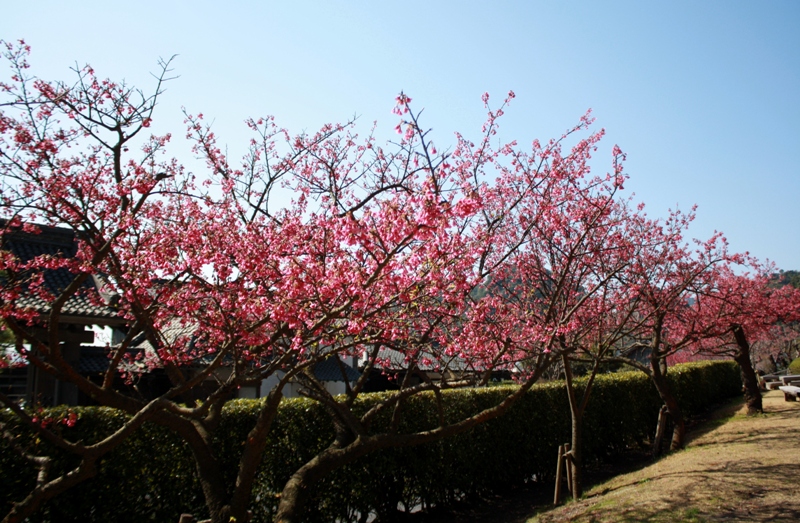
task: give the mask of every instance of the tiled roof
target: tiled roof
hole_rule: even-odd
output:
[[[78,365],[78,372],[82,374],[92,374],[103,373],[108,369],[109,361],[107,353],[107,349],[100,347],[81,347],[81,353]]]
[[[104,373],[108,370],[110,359],[109,361],[110,352],[108,347],[92,346],[82,346],[77,367],[78,372],[85,375]],[[141,363],[124,360],[120,362],[119,369],[127,372],[130,371],[136,372],[141,370]],[[129,354],[134,354],[138,351],[129,351]]]
[[[193,338],[198,328],[198,325],[185,325],[178,320],[171,322],[160,331],[166,344],[172,344],[179,338]],[[314,369],[314,376],[321,381],[344,381],[341,370],[335,359],[337,356],[332,356],[315,364]],[[141,350],[150,351],[154,350],[151,344],[143,335],[141,335],[133,340],[132,347]],[[348,381],[357,381],[361,374],[351,366],[343,362],[342,363]],[[196,363],[203,365],[208,364],[213,360],[214,356],[204,355],[198,359]],[[224,360],[223,365],[232,365],[232,358],[229,357]]]
[[[450,356],[446,357],[442,355],[436,356],[430,353],[422,352],[417,362],[417,368],[422,371],[433,371],[437,372],[446,369],[452,371],[458,371],[473,370],[467,362],[456,356]],[[376,368],[386,370],[406,370],[409,366],[406,353],[400,351],[384,347],[379,350],[376,364]]]
[[[40,234],[25,233],[18,229],[0,229],[2,236],[2,249],[10,251],[22,262],[27,262],[38,256],[45,255],[56,257],[72,257],[77,253],[73,230],[52,227],[40,226]],[[90,319],[110,319],[115,318],[119,315],[113,306],[95,304],[90,298],[92,294],[99,299],[97,282],[94,277],[87,280],[80,291],[69,299],[62,310],[62,314]],[[70,284],[75,276],[65,268],[45,270],[44,277],[44,288],[55,296]],[[38,296],[24,293],[17,301],[18,306],[30,308],[42,313],[49,312],[49,304]]]
[[[336,381],[341,382],[345,381],[343,378],[342,369],[337,362],[338,356],[332,356],[318,363],[314,367],[314,376],[321,381]],[[354,382],[359,379],[360,373],[347,364],[339,360],[344,369],[348,382]]]
[[[180,320],[176,319],[171,321],[159,331],[165,344],[172,345],[180,338],[185,338],[190,339],[194,337],[194,333],[198,328],[198,324],[184,325]],[[153,346],[143,333],[133,339],[131,345],[134,348],[141,349],[150,352],[154,350]]]

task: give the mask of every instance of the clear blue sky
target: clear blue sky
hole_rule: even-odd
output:
[[[242,123],[247,116],[275,115],[279,124],[297,132],[358,115],[364,131],[377,119],[380,136],[390,137],[397,118],[389,113],[401,88],[413,98],[441,146],[452,142],[453,131],[475,136],[485,115],[479,97],[486,90],[498,102],[510,88],[518,94],[502,125],[502,139],[516,139],[522,144],[559,135],[590,108],[607,134],[596,166],[606,169],[614,142],[628,153],[629,190],[646,203],[650,216],[663,216],[669,208],[699,206],[692,235],[703,238],[721,229],[736,251],[748,251],[785,269],[800,269],[800,4],[796,0],[744,1],[599,2],[477,1],[289,1],[211,2],[203,1],[73,2],[32,0],[4,4],[0,18],[0,39],[25,38],[33,48],[33,73],[48,79],[70,79],[70,65],[90,63],[102,77],[123,78],[147,89],[158,58],[179,54],[174,64],[179,78],[169,84],[157,116],[158,130],[168,129],[182,137],[180,106],[214,119],[217,133],[235,157],[243,150],[249,137]],[[190,161],[187,145],[179,141],[173,153]]]

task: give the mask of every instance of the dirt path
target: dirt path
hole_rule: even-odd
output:
[[[764,395],[765,414],[747,418],[739,403],[723,409],[690,435],[686,450],[672,454],[645,468],[616,477],[589,490],[584,499],[535,516],[527,523],[559,523],[568,521],[585,523],[660,522],[800,522],[800,402],[785,402],[781,391],[772,391]]]

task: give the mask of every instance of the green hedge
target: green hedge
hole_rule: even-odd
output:
[[[468,433],[429,445],[387,450],[366,457],[332,474],[317,490],[303,521],[316,522],[350,521],[363,512],[392,513],[401,502],[405,507],[433,506],[527,481],[549,481],[553,475],[557,446],[570,440],[570,416],[564,385],[560,382],[537,385],[505,416],[482,425]],[[183,511],[203,515],[205,511],[190,452],[179,439],[160,427],[147,425],[103,462],[98,476],[49,503],[32,521],[176,521]],[[643,373],[626,372],[598,376],[586,414],[584,444],[587,463],[605,460],[648,437],[653,432],[661,403],[649,379]],[[292,472],[330,442],[333,433],[327,416],[317,403],[303,399],[284,400],[272,431],[253,496],[254,521],[269,521],[277,503],[277,495]],[[741,392],[739,370],[733,362],[703,362],[672,367],[668,376],[688,417]],[[226,407],[219,431],[218,450],[232,485],[242,443],[257,413],[259,400],[235,400]],[[29,466],[0,444],[0,508],[7,509],[9,500],[20,499],[35,480]],[[445,414],[452,421],[499,402],[510,391],[508,386],[445,392]],[[80,417],[74,428],[60,427],[72,438],[92,442],[119,426],[125,417],[109,408],[72,408]],[[405,408],[404,431],[433,428],[438,418],[431,394],[414,398]],[[383,393],[364,395],[356,407],[364,410],[381,399]],[[62,471],[71,460],[60,456],[54,468]],[[67,409],[62,407],[50,411],[53,418],[64,417]],[[51,452],[40,442],[32,444],[38,452]]]

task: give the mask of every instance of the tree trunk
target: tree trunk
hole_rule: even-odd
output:
[[[570,407],[571,415],[571,450],[566,464],[572,479],[572,496],[574,500],[578,500],[582,495],[582,423],[585,405],[585,401],[578,405],[569,358],[566,354],[561,357],[565,372],[566,386]],[[586,398],[588,391],[584,391],[584,401]]]
[[[745,400],[747,408],[747,415],[752,415],[763,412],[762,396],[758,384],[758,379],[752,366],[750,355],[750,346],[743,329],[740,325],[734,325],[733,332],[737,346],[736,353],[734,359],[740,368],[744,390]]]
[[[198,479],[204,495],[206,506],[209,511],[210,521],[213,523],[229,523],[231,512],[231,507],[226,503],[227,497],[227,493],[222,478],[221,467],[217,460],[209,457],[206,453],[202,453],[195,452],[196,448],[192,448],[196,463],[196,467],[198,474]]]
[[[567,465],[572,470],[572,496],[574,500],[578,500],[582,495],[582,415],[577,416],[573,413],[572,418],[571,459],[567,460]]]
[[[301,523],[302,509],[316,483],[333,471],[366,455],[381,449],[420,445],[454,436],[506,413],[516,401],[523,397],[553,361],[545,359],[519,388],[493,407],[489,407],[469,417],[451,425],[440,426],[435,429],[409,434],[400,434],[384,433],[360,437],[346,443],[342,441],[335,442],[295,472],[284,486],[275,519],[275,523]]]
[[[661,364],[660,359],[651,359],[651,378],[662,400],[666,406],[674,425],[672,438],[670,446],[670,450],[677,450],[683,448],[685,441],[685,423],[682,412],[667,380],[666,376],[662,371]]]
[[[653,443],[652,454],[654,459],[660,456],[663,444],[663,437],[667,423],[668,417],[666,406],[662,406],[659,412],[655,436]]]
[[[66,474],[42,486],[37,485],[29,495],[23,500],[13,504],[8,514],[3,518],[2,523],[20,523],[30,520],[27,518],[37,512],[43,503],[84,481],[95,476],[97,471],[96,462],[100,456],[90,456],[83,459],[78,467]]]
[[[267,438],[281,402],[283,395],[281,386],[270,392],[255,425],[248,434],[241,458],[234,490],[231,500],[230,514],[227,519],[233,518],[237,521],[246,521],[255,478],[267,443]]]
[[[223,480],[222,467],[214,453],[209,433],[204,436],[202,429],[185,419],[167,412],[162,412],[154,415],[154,421],[159,424],[168,428],[176,433],[188,444],[194,458],[199,482],[203,492],[211,523],[229,523],[231,514],[226,486]]]
[[[344,448],[339,448],[334,445],[326,449],[296,471],[290,478],[283,489],[274,523],[302,523],[302,510],[306,503],[313,487],[323,477],[346,464],[382,446],[376,441],[367,442],[358,439]]]

